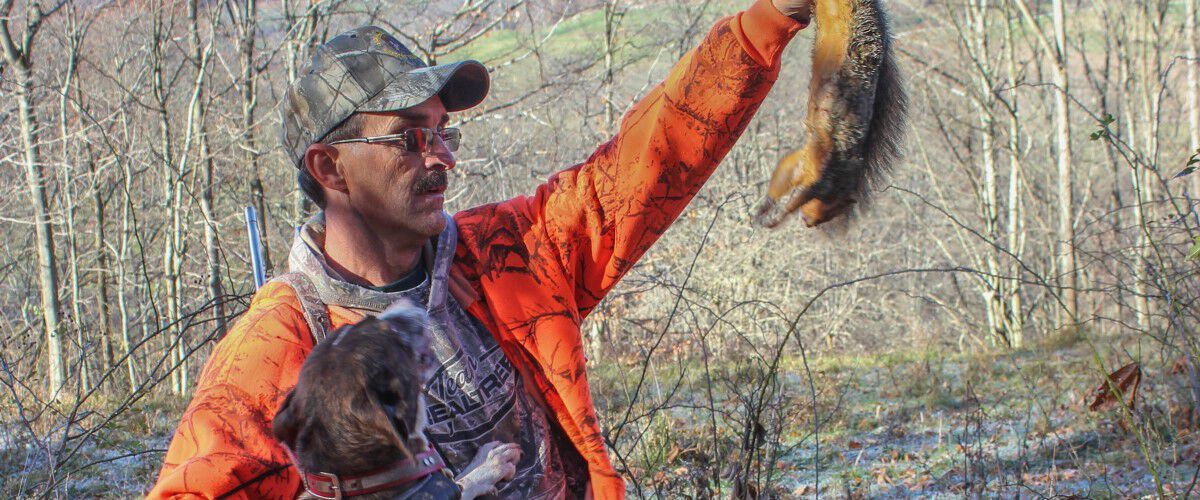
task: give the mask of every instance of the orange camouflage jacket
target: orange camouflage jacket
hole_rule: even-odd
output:
[[[622,498],[625,484],[610,462],[590,394],[579,326],[583,319],[680,214],[740,136],[777,77],[783,48],[803,25],[779,13],[769,0],[757,0],[749,9],[718,21],[704,40],[674,67],[667,78],[629,111],[614,139],[600,146],[587,161],[554,175],[531,195],[465,210],[454,216],[459,233],[453,273],[464,276],[479,298],[465,309],[489,329],[525,380],[532,380],[551,414],[586,460],[595,498]],[[314,344],[295,295],[288,286],[272,282],[256,294],[250,308],[213,350],[166,454],[164,465],[149,497],[295,498],[303,487],[283,448],[272,437],[271,422]],[[333,328],[359,320],[360,315],[330,306]]]

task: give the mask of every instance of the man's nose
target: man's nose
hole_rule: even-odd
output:
[[[456,164],[456,158],[454,153],[450,151],[443,140],[439,139],[435,139],[429,151],[424,154],[425,165],[428,170],[449,170],[454,168]]]

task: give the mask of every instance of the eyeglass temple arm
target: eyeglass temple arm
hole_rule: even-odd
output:
[[[330,142],[330,145],[346,143],[353,143],[358,142],[371,143],[391,141],[403,138],[403,134],[396,134],[398,135],[376,136],[361,138],[346,139]]]
[[[376,136],[361,138],[346,139],[330,142],[330,145],[346,143],[362,142],[367,143],[388,142],[406,138],[404,133],[399,134],[392,134],[380,136]],[[445,140],[446,138],[444,131],[435,131],[430,137],[431,139],[433,135],[435,135]],[[456,127],[452,130],[458,130]]]

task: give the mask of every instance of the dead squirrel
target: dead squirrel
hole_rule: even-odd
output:
[[[798,209],[809,227],[816,226],[843,214],[868,195],[869,184],[898,160],[907,100],[893,56],[887,20],[878,0],[817,0],[815,4],[816,39],[814,43],[812,69],[806,120],[807,141],[803,147],[780,160],[772,176],[765,198],[756,209],[755,222],[768,227],[776,227]]]

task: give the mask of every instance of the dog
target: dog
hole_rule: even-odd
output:
[[[799,209],[808,227],[817,226],[848,212],[858,202],[866,199],[871,183],[898,161],[907,106],[907,99],[893,54],[887,20],[879,0],[820,0],[815,3],[816,36],[813,49],[812,68],[805,126],[807,138],[803,148],[787,155],[778,162],[769,184],[766,197],[756,208],[755,223],[774,228]]]
[[[423,435],[427,423],[423,388],[438,366],[426,328],[426,317],[423,310],[401,301],[374,317],[338,329],[317,345],[302,366],[295,388],[288,394],[273,422],[273,435],[286,447],[301,475],[308,498],[337,498],[353,496],[364,498],[472,498],[495,493],[497,482],[513,478],[520,455],[519,445],[495,442],[485,444],[457,477],[450,478],[440,457]]]

